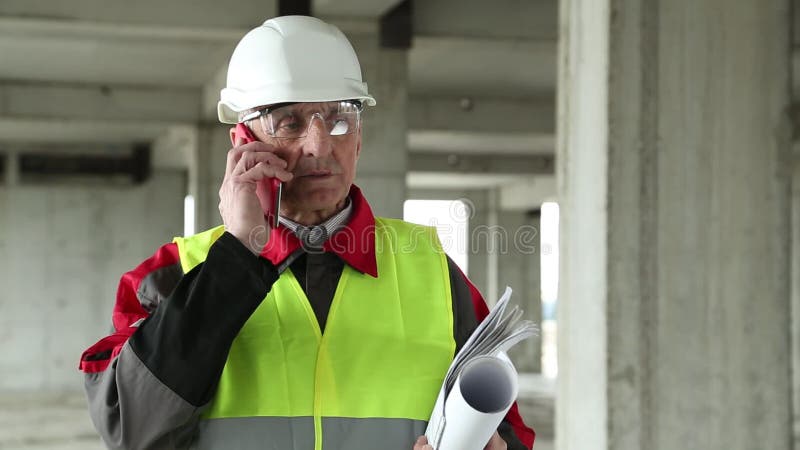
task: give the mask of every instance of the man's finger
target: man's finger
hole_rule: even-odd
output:
[[[255,151],[254,147],[258,148],[260,144],[267,145],[257,141],[246,143],[243,137],[237,136],[234,147],[228,151],[226,162],[226,175],[230,174],[233,170],[243,154],[248,151]]]
[[[270,166],[280,169],[284,169],[287,167],[288,163],[273,153],[269,152],[259,152],[247,151],[240,155],[238,160],[235,166],[231,172],[232,175],[240,175],[254,167],[260,163],[264,163]]]
[[[236,175],[238,180],[242,182],[256,182],[266,178],[277,178],[283,182],[288,182],[293,178],[293,174],[279,167],[273,166],[263,162],[259,162],[253,167],[242,173]]]
[[[226,175],[230,174],[242,153],[245,150],[240,148],[245,144],[245,140],[243,136],[237,134],[235,139],[233,148],[229,150],[226,160]]]
[[[251,153],[256,154],[274,154],[276,148],[260,141],[256,141],[245,143],[237,137],[237,143],[241,142],[241,144],[229,150],[226,163],[226,175],[231,174],[242,155]]]
[[[226,169],[225,174],[226,176],[231,174],[236,166],[245,150],[241,145],[239,145],[229,150],[226,159]]]

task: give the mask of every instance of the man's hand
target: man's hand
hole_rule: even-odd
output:
[[[496,430],[492,436],[487,444],[484,448],[484,450],[507,450],[507,444],[500,436]]]
[[[243,144],[241,137],[228,152],[225,176],[219,192],[220,198],[219,209],[226,229],[255,254],[259,254],[269,235],[269,225],[256,192],[258,182],[266,178],[277,178],[284,182],[291,180],[293,175],[286,170],[287,162],[274,153],[275,147],[259,141]]]
[[[487,444],[484,448],[484,450],[507,450],[507,443],[501,438],[497,432],[495,432]],[[418,438],[414,445],[413,450],[433,450],[432,446],[428,444],[427,438],[423,435]]]
[[[422,436],[418,437],[416,441],[412,450],[433,450],[433,448],[430,444],[429,446],[426,436]]]

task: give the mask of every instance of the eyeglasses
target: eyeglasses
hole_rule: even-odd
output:
[[[258,119],[263,132],[269,136],[281,139],[296,139],[306,137],[315,117],[319,119],[330,136],[339,136],[355,133],[360,127],[360,114],[363,109],[362,103],[355,101],[343,101],[312,103],[286,103],[274,105],[248,113],[241,117],[240,121],[246,123]],[[251,128],[253,124],[248,124]]]

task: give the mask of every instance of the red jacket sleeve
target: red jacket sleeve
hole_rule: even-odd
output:
[[[512,427],[519,440],[528,448],[532,448],[535,440],[535,431],[525,424],[519,412],[517,403],[515,401],[506,416],[505,419]],[[475,310],[476,317],[479,323],[485,319],[489,313],[487,305],[480,292],[468,278],[464,276],[469,286],[472,296],[473,305]]]
[[[114,331],[111,335],[103,338],[83,352],[79,365],[80,370],[88,373],[104,371],[108,365],[119,353],[124,345],[137,329],[138,323],[149,315],[141,303],[137,293],[143,279],[149,274],[158,269],[178,263],[179,259],[177,245],[173,243],[168,243],[159,248],[156,253],[131,271],[126,273],[121,277],[112,314],[112,320]]]

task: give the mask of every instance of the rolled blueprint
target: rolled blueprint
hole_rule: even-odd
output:
[[[436,450],[480,450],[484,448],[517,397],[518,391],[518,377],[515,369],[504,353],[498,356],[479,356],[465,364],[444,404],[444,415],[440,417],[432,417],[429,440]],[[441,395],[439,401],[445,396]]]

